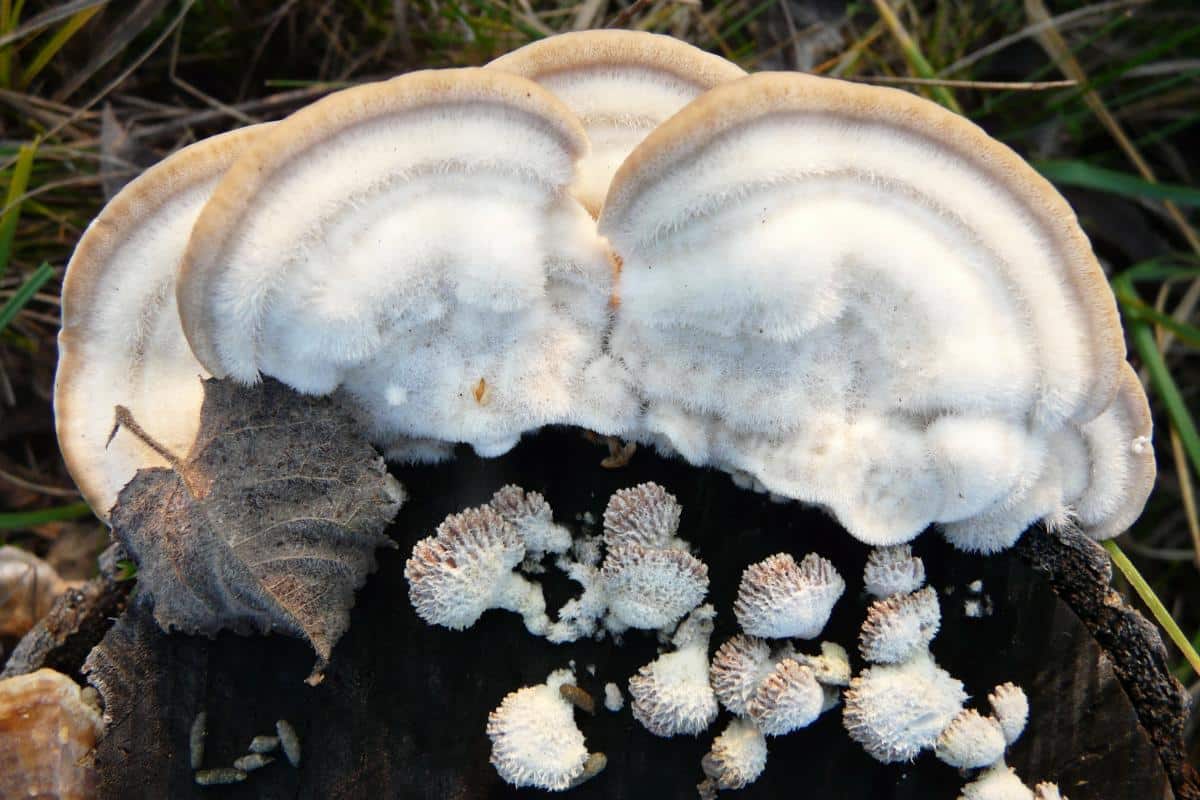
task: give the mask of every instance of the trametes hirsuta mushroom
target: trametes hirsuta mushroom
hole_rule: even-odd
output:
[[[856,537],[873,544],[898,544],[937,522],[959,548],[989,552],[1009,546],[1030,523],[1074,517],[1093,536],[1110,534],[1107,522],[1137,514],[1148,491],[1148,418],[1141,388],[1123,382],[1124,348],[1113,296],[1069,207],[1045,180],[1010,150],[961,117],[905,92],[782,72],[756,75],[716,86],[653,131],[628,157],[614,177],[598,226],[621,261],[620,304],[608,349],[625,364],[645,406],[639,434],[648,440],[663,439],[691,463],[745,472],[772,492],[828,507]],[[1089,436],[1095,439],[1085,451],[1086,471],[1064,463],[1054,441],[1059,434]],[[1109,482],[1100,476],[1113,460],[1137,463]]]
[[[404,568],[411,602],[418,615],[426,622],[457,630],[471,627],[487,609],[496,608],[519,612],[531,634],[544,635],[549,624],[541,587],[521,576],[515,569],[525,557],[525,548],[517,529],[490,507],[484,506],[448,516],[438,527],[434,535],[418,541]]]
[[[506,71],[534,80],[555,94],[580,118],[592,147],[581,163],[573,192],[594,215],[600,212],[613,175],[632,150],[652,130],[700,94],[719,83],[743,77],[746,73],[733,63],[670,37],[641,32],[615,29],[573,32],[541,39],[493,61],[488,67]]]
[[[860,635],[860,652],[872,665],[852,679],[845,695],[844,726],[849,733],[871,756],[885,763],[912,761],[924,750],[931,749],[941,761],[963,770],[984,770],[964,788],[962,800],[1034,800],[1034,795],[1004,763],[1004,750],[1018,738],[1029,716],[1028,701],[1022,689],[1010,683],[998,685],[988,698],[993,713],[989,716],[963,706],[968,698],[962,683],[938,666],[928,648],[940,625],[940,611],[933,587],[915,588],[913,579],[924,576],[924,567],[907,546],[896,546],[872,552],[864,572],[865,583],[877,598],[870,607]],[[1039,784],[1038,798],[1056,798],[1058,789],[1051,784]]]
[[[533,82],[497,69],[426,70],[334,93],[291,115],[252,142],[222,180],[195,225],[179,275],[178,296],[184,330],[197,357],[213,375],[250,383],[267,374],[306,394],[328,394],[340,388],[376,441],[393,447],[395,458],[422,458],[430,441],[470,443],[481,455],[496,456],[512,448],[523,433],[550,423],[573,423],[611,434],[628,423],[635,406],[615,365],[601,351],[614,277],[608,252],[589,213],[566,191],[590,145],[579,121],[561,101]]]
[[[574,722],[573,711],[578,691],[572,684],[574,676],[570,669],[552,672],[544,684],[522,688],[506,696],[498,707],[489,714],[486,731],[492,743],[491,762],[502,779],[517,787],[532,787],[560,792],[577,785],[602,771],[607,761],[602,753],[588,753],[583,735]]]
[[[114,432],[115,406],[127,407],[145,431],[170,452],[187,454],[199,429],[204,369],[193,355],[181,329],[175,298],[176,274],[195,221],[221,175],[244,149],[267,130],[267,126],[253,126],[201,141],[181,150],[142,173],[119,192],[88,227],[68,264],[62,290],[62,326],[58,339],[59,357],[54,394],[55,421],[60,449],[73,479],[96,514],[106,520],[118,493],[140,468],[166,465],[167,461],[140,438],[123,427]]]
[[[709,727],[718,714],[718,703],[709,679],[708,643],[712,633],[715,611],[711,605],[704,605],[694,610],[679,626],[672,639],[673,651],[660,656],[654,661],[642,667],[628,682],[633,716],[648,730],[657,736],[696,735]]]

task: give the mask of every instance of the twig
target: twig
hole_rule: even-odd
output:
[[[908,84],[984,90],[1012,90],[1037,91],[1072,87],[1078,85],[1075,80],[1066,80],[1035,82],[982,81],[911,77],[907,76],[858,76],[847,79],[852,81],[877,84]]]

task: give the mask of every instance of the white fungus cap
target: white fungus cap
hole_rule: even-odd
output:
[[[579,176],[574,187],[575,194],[594,215],[599,213],[612,177],[625,158],[649,132],[711,86],[746,75],[739,66],[671,37],[630,30],[594,30],[562,34],[535,41],[492,62],[488,66],[532,79],[551,91],[579,116],[593,148],[581,163]]]
[[[732,713],[740,715],[747,713],[747,706],[761,682],[770,672],[774,665],[769,645],[760,638],[738,634],[722,644],[713,655],[711,667],[711,681],[718,700]]]
[[[844,647],[834,642],[821,642],[821,655],[810,655],[793,652],[790,657],[812,670],[817,681],[823,685],[836,687],[849,685],[851,674],[848,654]]]
[[[785,658],[777,663],[774,667],[761,681],[746,707],[748,715],[766,736],[784,735],[807,726],[816,720],[825,707],[825,696],[811,669],[790,658]]]
[[[870,667],[854,678],[844,695],[844,725],[852,738],[876,759],[885,763],[911,761],[923,750],[933,747],[941,733],[962,708],[966,695],[962,683],[938,666],[927,653],[920,653],[911,660],[899,665],[879,665]]]
[[[926,577],[923,561],[919,558],[913,556],[911,546],[906,544],[887,547],[873,548],[868,557],[864,572],[864,587],[869,594],[879,598],[895,594],[903,594],[913,592],[925,584]]]
[[[928,586],[910,594],[894,595],[874,601],[870,607],[860,633],[860,651],[864,658],[875,663],[896,663],[905,661],[921,651],[926,651],[940,628],[940,609],[935,589]]]
[[[734,609],[737,619],[743,630],[752,635],[770,638],[814,638],[820,634],[830,617],[833,607],[845,590],[845,583],[831,562],[813,553],[808,554],[798,565],[790,554],[779,553],[746,568],[742,576]]]
[[[708,728],[718,715],[719,707],[709,680],[708,644],[712,631],[715,612],[711,605],[704,605],[693,611],[681,625],[673,640],[676,651],[661,656],[641,668],[629,681],[632,715],[648,730],[657,736],[668,737],[679,734],[694,735]]]
[[[988,696],[988,701],[993,711],[993,714],[1004,734],[1007,744],[1012,744],[1019,738],[1027,723],[1029,712],[1028,698],[1020,687],[1009,682],[998,686]]]
[[[568,193],[577,161],[588,153],[587,134],[567,107],[535,83],[495,69],[420,71],[334,93],[296,112],[251,144],[220,182],[193,230],[179,278],[178,299],[185,332],[195,354],[212,374],[250,383],[267,374],[304,393],[327,394],[340,387],[378,443],[415,439],[470,443],[481,455],[494,456],[509,450],[524,432],[549,423],[584,425],[603,433],[614,433],[636,409],[617,366],[601,353],[601,335],[608,323],[614,268],[590,214]]]
[[[524,546],[515,528],[489,507],[484,506],[448,516],[437,528],[435,535],[418,541],[405,565],[405,576],[409,583],[410,599],[418,615],[428,623],[459,630],[472,626],[486,610],[494,607],[520,613],[529,631],[540,636],[549,626],[542,589],[513,571],[525,556]]]
[[[1035,800],[1068,800],[1061,795],[1059,788],[1056,784],[1047,782],[1041,782],[1036,785],[1034,791]]]
[[[491,761],[502,779],[517,787],[532,787],[556,791],[567,789],[583,774],[589,757],[584,736],[574,722],[572,704],[561,695],[560,687],[573,681],[572,671],[565,669],[552,672],[545,684],[523,688],[506,696],[498,707],[488,715],[487,733],[492,743]]]
[[[527,558],[538,559],[547,553],[561,554],[566,552],[572,544],[571,532],[564,527],[553,522],[552,509],[539,492],[527,492],[517,485],[506,485],[496,492],[488,504],[516,529],[524,544]]]
[[[1005,736],[998,722],[990,717],[985,717],[973,709],[965,709],[958,714],[942,732],[936,743],[935,754],[939,759],[953,767],[968,769],[987,767],[1001,760],[1007,744]]]
[[[658,629],[672,626],[701,602],[707,592],[709,583],[707,566],[687,552],[675,549],[646,548],[634,542],[613,548],[607,555],[601,569],[601,577],[609,611],[611,627],[618,631],[625,628]]]
[[[682,509],[676,498],[657,483],[648,482],[630,488],[619,490],[611,496],[604,513],[604,541],[607,547],[612,548],[625,543],[637,543],[647,547],[666,547],[675,546],[679,549],[687,549],[675,535],[678,530]]]
[[[974,781],[965,786],[959,800],[1039,800],[1029,788],[1018,778],[1013,769],[1001,763],[984,772]]]
[[[715,739],[711,748],[702,760],[702,769],[718,790],[741,789],[758,779],[765,767],[767,758],[767,747],[764,735],[751,721],[735,717]]]
[[[645,438],[661,437],[690,462],[748,473],[772,492],[828,507],[854,536],[876,545],[906,542],[932,523],[987,528],[982,550],[1013,541],[1030,523],[1056,511],[1064,482],[1062,471],[1041,468],[1055,433],[1088,423],[1109,407],[1122,380],[1124,345],[1114,299],[1085,236],[1065,200],[1021,158],[968,121],[906,92],[791,73],[764,73],[716,86],[652,132],[631,154],[614,177],[599,224],[621,262],[618,311],[609,349],[625,364],[643,399]]]
[[[203,379],[209,375],[192,354],[182,330],[175,299],[176,272],[195,221],[219,179],[236,157],[269,126],[252,126],[198,142],[166,158],[124,187],[105,207],[81,238],[67,267],[62,294],[62,326],[58,339],[59,358],[54,391],[55,422],[61,451],[71,476],[95,513],[105,521],[120,489],[142,468],[167,465],[165,460],[135,435],[122,428],[113,437],[115,405],[124,405],[154,439],[181,458],[189,452],[199,426]]]

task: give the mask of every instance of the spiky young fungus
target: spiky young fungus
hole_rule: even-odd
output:
[[[683,550],[645,547],[635,543],[619,545],[609,552],[599,571],[607,603],[608,613],[605,625],[614,633],[626,628],[659,629],[671,627],[702,601],[708,589],[708,566]]]
[[[572,538],[569,530],[553,522],[552,509],[540,493],[528,492],[516,485],[506,485],[495,493],[489,504],[500,516],[515,527],[524,544],[527,559],[538,561],[547,553],[564,554],[572,545]]]
[[[516,529],[489,506],[484,506],[448,516],[438,527],[434,535],[418,541],[405,566],[405,576],[409,583],[410,599],[418,615],[428,623],[459,630],[472,626],[487,609],[498,608],[520,613],[530,633],[544,634],[549,625],[542,588],[514,571],[525,555],[525,547]]]
[[[628,543],[636,543],[648,547],[675,547],[686,550],[687,544],[676,537],[681,517],[682,509],[676,498],[657,483],[648,482],[630,488],[619,490],[611,496],[604,513],[604,543],[609,549]]]
[[[639,435],[650,441],[664,439],[688,461],[748,474],[770,492],[828,507],[854,536],[877,546],[905,542],[934,522],[961,548],[990,552],[1009,546],[1030,523],[1074,518],[1093,536],[1108,535],[1140,510],[1149,488],[1148,426],[1142,390],[1124,378],[1124,346],[1112,293],[1068,204],[1027,163],[968,121],[909,93],[791,73],[763,73],[716,86],[658,127],[632,152],[614,176],[598,226],[621,261],[620,304],[608,348],[627,368],[644,406]],[[1088,444],[1068,455],[1056,445],[1058,436],[1082,437]],[[1109,478],[1109,464],[1128,464]]]
[[[709,677],[708,643],[712,633],[715,611],[710,604],[696,609],[682,622],[672,638],[673,651],[644,666],[629,681],[633,716],[654,735],[669,737],[679,734],[694,735],[708,728],[715,719],[719,709]]]
[[[830,562],[814,553],[807,554],[799,564],[788,553],[779,553],[746,568],[742,576],[734,609],[739,624],[746,633],[767,638],[813,638],[819,635],[828,621],[834,606],[845,590],[845,582]]]
[[[599,214],[613,174],[637,144],[654,128],[712,86],[745,76],[745,71],[730,62],[671,37],[628,30],[590,30],[553,36],[531,43],[490,63],[489,68],[507,71],[534,80],[555,94],[580,118],[591,144],[591,151],[582,161],[573,192],[593,214]]]
[[[713,800],[718,791],[740,789],[754,782],[763,773],[767,758],[767,747],[764,735],[753,722],[740,718],[734,718],[714,741],[710,751],[702,758],[702,769],[707,779],[698,786],[701,800]]]
[[[203,378],[208,374],[192,354],[182,331],[175,295],[176,273],[196,218],[224,172],[249,143],[263,135],[268,126],[254,126],[207,139],[176,152],[129,183],[107,205],[82,236],[67,267],[62,294],[62,326],[58,339],[59,357],[54,390],[55,420],[59,444],[71,476],[98,517],[106,519],[119,491],[140,468],[166,465],[166,461],[139,438],[123,428],[114,432],[114,406],[125,406],[155,440],[174,453],[187,454],[199,428]]]
[[[375,441],[466,442],[488,457],[508,451],[524,432],[549,423],[578,424],[611,434],[635,408],[613,363],[600,351],[614,278],[608,253],[589,214],[567,191],[589,146],[583,127],[563,103],[533,82],[499,70],[460,69],[416,72],[334,93],[289,116],[251,144],[223,178],[197,221],[179,275],[178,298],[185,331],[198,360],[213,374],[249,383],[269,374],[301,392],[325,395],[340,387]]]
[[[583,734],[574,723],[572,702],[561,689],[575,679],[570,669],[552,672],[544,684],[522,688],[506,696],[498,707],[489,714],[486,731],[492,743],[491,762],[503,780],[517,787],[532,787],[555,791],[565,790],[593,776],[603,768],[605,762],[603,754],[588,754]]]

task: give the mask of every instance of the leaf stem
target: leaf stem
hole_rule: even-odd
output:
[[[31,511],[9,512],[0,513],[0,530],[8,530],[28,528],[45,523],[83,518],[92,514],[92,508],[86,503],[81,502],[52,508]]]

